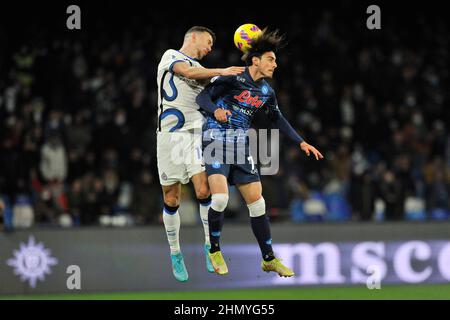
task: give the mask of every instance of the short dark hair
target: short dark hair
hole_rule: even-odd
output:
[[[250,43],[251,47],[241,58],[246,64],[248,66],[252,65],[252,57],[261,57],[264,53],[274,51],[272,52],[276,52],[282,48],[286,45],[285,40],[285,36],[280,34],[278,29],[270,32],[265,28],[260,36],[254,39]]]
[[[191,33],[196,32],[206,32],[210,34],[213,40],[213,42],[214,44],[216,40],[216,36],[214,32],[210,29],[206,27],[200,26],[192,26],[185,34],[185,36]]]

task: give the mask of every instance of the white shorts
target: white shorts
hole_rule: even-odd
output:
[[[172,185],[178,182],[183,184],[187,184],[193,175],[205,171],[205,167],[202,158],[202,138],[201,134],[196,134],[188,132],[157,132],[157,163],[160,182],[162,186]]]

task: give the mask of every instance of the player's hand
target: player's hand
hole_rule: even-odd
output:
[[[310,156],[310,153],[313,153],[314,157],[315,155],[316,160],[323,159],[323,155],[314,147],[303,141],[300,145],[300,148],[308,155],[306,156]]]
[[[245,67],[239,67],[233,66],[227,68],[221,69],[220,74],[222,76],[230,76],[240,74],[245,71]]]
[[[220,122],[227,122],[228,120],[228,116],[231,116],[232,113],[228,110],[220,108],[216,110],[215,109],[214,115],[216,119]]]

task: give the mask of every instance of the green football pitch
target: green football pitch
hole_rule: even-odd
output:
[[[80,293],[53,295],[0,296],[0,299],[30,299],[53,300],[168,300],[337,300],[341,299],[350,300],[385,300],[398,299],[402,300],[419,299],[450,300],[450,283],[439,285],[389,285],[383,286],[379,289],[368,290],[365,286],[341,287],[302,287],[245,289],[235,290],[235,289],[215,291],[177,292],[149,292],[117,293]]]

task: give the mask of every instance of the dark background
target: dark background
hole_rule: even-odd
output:
[[[444,220],[449,218],[450,178],[448,70],[449,27],[445,6],[440,2],[412,3],[408,2],[324,1],[292,5],[278,1],[270,3],[211,2],[161,3],[93,1],[77,2],[48,2],[4,3],[0,11],[0,188],[6,207],[3,217],[6,226],[11,225],[13,207],[18,204],[31,209],[35,225],[59,225],[64,215],[75,225],[99,224],[99,216],[124,216],[133,224],[160,223],[161,195],[156,168],[155,143],[156,113],[156,67],[163,52],[169,48],[180,49],[185,31],[194,25],[204,25],[216,31],[217,40],[212,53],[201,62],[205,67],[222,67],[241,64],[239,52],[233,45],[233,32],[242,23],[254,23],[261,27],[278,28],[288,38],[288,46],[278,54],[278,68],[272,81],[283,113],[308,142],[316,146],[325,156],[325,161],[313,162],[286,139],[281,140],[280,171],[278,175],[263,177],[264,195],[272,221],[290,220],[298,222],[311,221]],[[43,146],[54,143],[67,156],[66,173],[60,180],[47,177],[41,170]],[[81,6],[81,30],[68,30],[66,9],[71,3]],[[366,7],[375,3],[381,7],[381,30],[368,30]],[[239,198],[234,205],[231,201],[228,218],[238,221],[248,214]],[[324,205],[326,210],[310,212],[303,206],[312,200]],[[186,188],[184,202],[196,203],[191,189]],[[266,120],[262,112],[256,119],[256,127],[266,127]],[[384,210],[376,208],[377,198],[384,204]]]

